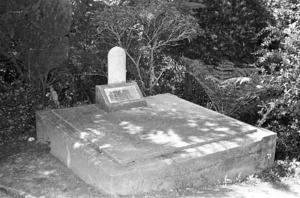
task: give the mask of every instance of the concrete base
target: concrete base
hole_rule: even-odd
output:
[[[123,195],[143,193],[155,190],[181,188],[201,186],[221,182],[225,179],[240,179],[250,174],[257,173],[273,165],[275,152],[276,134],[266,130],[259,129],[241,122],[191,103],[170,94],[164,94],[146,98],[148,108],[136,108],[108,113],[93,105],[64,109],[37,112],[37,132],[38,140],[43,143],[50,141],[51,153],[59,159],[84,181],[109,194],[115,195],[119,194]]]

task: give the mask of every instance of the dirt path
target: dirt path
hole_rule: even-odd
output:
[[[88,198],[111,197],[98,191],[91,186],[86,184],[75,175],[63,164],[49,153],[48,147],[37,144],[33,142],[19,142],[2,145],[0,145],[0,198],[18,197],[31,198]],[[136,196],[126,196],[129,197],[199,197],[212,198],[216,197],[241,198],[273,197],[286,198],[300,197],[300,177],[296,178],[283,178],[268,182],[262,181],[255,177],[249,179],[245,182],[231,185],[223,185],[211,187],[204,189],[179,189],[172,192],[156,192],[151,194]]]

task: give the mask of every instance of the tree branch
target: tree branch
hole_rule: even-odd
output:
[[[138,77],[141,82],[143,85],[143,87],[145,83],[143,81],[140,70],[139,66],[139,62],[141,58],[142,55],[140,54],[137,61],[135,61],[135,59],[131,56],[127,50],[125,50],[125,51],[127,55],[128,56],[135,66],[137,71]]]
[[[166,69],[165,67],[160,73],[158,77],[156,77],[152,87],[149,88],[152,89],[158,82],[161,78]]]

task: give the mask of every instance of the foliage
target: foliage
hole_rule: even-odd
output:
[[[0,142],[6,140],[17,138],[22,138],[26,139],[31,136],[34,136],[35,130],[35,110],[37,110],[41,107],[38,106],[39,95],[38,92],[28,85],[24,85],[19,81],[9,84],[0,79],[0,85],[2,94],[0,94],[0,102],[1,100],[0,109],[0,114],[1,118],[6,118],[0,120],[0,124],[1,128],[0,133]]]
[[[56,84],[56,89],[60,97],[59,96],[61,102],[72,106],[74,102],[87,100],[90,102],[94,102],[95,93],[94,92],[96,84],[100,85],[106,83],[106,63],[107,51],[110,49],[105,45],[97,46],[96,39],[95,29],[92,24],[92,18],[93,14],[96,10],[101,11],[104,7],[103,3],[99,2],[95,2],[92,0],[71,0],[72,10],[72,21],[69,34],[69,55],[67,69],[67,78],[64,79]]]
[[[178,96],[184,97],[184,90],[183,83],[185,79],[185,75],[186,69],[182,64],[180,64],[175,60],[171,57],[166,55],[163,55],[161,60],[160,61],[161,66],[165,68],[165,70],[159,81],[157,82],[157,86],[154,87],[154,92],[158,94],[159,93],[166,93],[164,92],[172,93]]]
[[[217,65],[223,61],[226,60],[236,63],[240,66],[244,64],[254,63],[256,59],[254,52],[260,49],[261,38],[257,36],[261,29],[267,26],[267,22],[271,17],[270,13],[265,9],[262,1],[256,0],[203,0],[201,6],[194,10],[194,17],[197,18],[199,26],[203,29],[203,34],[197,37],[192,43],[184,45],[181,47],[177,48],[177,53],[193,59],[202,59],[206,64]]]
[[[68,38],[65,36],[68,34],[69,26],[71,21],[70,8],[67,0],[57,0],[53,1],[39,0],[21,1],[15,0],[6,2],[6,9],[1,14],[1,26],[0,30],[1,40],[0,53],[12,59],[15,63],[19,60],[21,64],[14,64],[18,71],[24,79],[31,81],[35,86],[40,87],[43,93],[42,96],[44,96],[47,87],[57,81],[59,76],[63,73],[59,67],[64,60],[65,62],[68,51]]]
[[[258,64],[266,70],[263,76],[263,85],[270,90],[270,95],[269,99],[265,101],[261,107],[261,118],[258,123],[259,126],[263,126],[278,133],[277,150],[277,158],[284,158],[286,157],[299,159],[300,139],[300,124],[299,120],[300,116],[300,41],[299,43],[300,35],[300,5],[297,1],[287,0],[283,1],[271,0],[267,1],[270,8],[273,12],[276,22],[269,25],[262,33],[268,35],[264,41],[263,44],[264,49],[259,51],[260,57]]]
[[[274,171],[278,172],[279,176],[284,177],[288,177],[288,176],[292,177],[295,176],[300,175],[300,162],[295,160],[296,159],[291,159],[293,160],[289,160],[281,161],[283,160],[278,160],[276,164],[277,165],[276,168],[277,170]]]
[[[253,122],[255,119],[257,107],[259,103],[258,93],[261,92],[259,84],[259,76],[257,75],[257,71],[250,68],[246,69],[239,69],[234,67],[232,62],[224,62],[218,66],[219,67],[204,64],[202,61],[189,59],[185,57],[181,57],[184,64],[188,65],[188,71],[196,80],[203,88],[205,92],[209,99],[209,104],[206,105],[214,110],[227,115],[238,119],[242,119],[247,116],[247,123]],[[252,119],[248,118],[252,117]]]
[[[40,109],[44,106],[49,105],[47,96],[47,87],[51,89],[51,85],[60,80],[65,73],[61,66],[62,62],[66,60],[68,53],[68,40],[67,36],[71,19],[70,8],[67,0],[57,0],[53,1],[39,0],[29,0],[27,1],[16,0],[4,1],[0,10],[0,73],[1,101],[0,110],[1,116],[8,119],[1,119],[1,140],[13,138],[18,136],[21,138],[35,135],[35,111]],[[51,94],[56,91],[52,88]]]
[[[75,0],[72,4],[73,9],[72,22],[69,35],[70,37],[70,42],[69,63],[75,66],[81,73],[85,73],[104,74],[103,72],[105,63],[101,60],[106,58],[108,48],[105,46],[97,46],[95,40],[97,39],[95,36],[95,30],[91,24],[92,20],[92,14],[97,10],[103,10],[103,5],[95,2],[92,0],[78,1],[80,0]]]
[[[187,39],[190,40],[198,34],[198,27],[193,16],[182,14],[173,2],[152,0],[147,1],[145,0],[131,6],[119,6],[113,5],[107,8],[103,11],[99,11],[95,13],[94,22],[98,32],[99,42],[114,46],[119,46],[125,49],[127,55],[133,66],[128,68],[141,85],[142,90],[152,94],[155,87],[166,69],[159,62],[162,58],[164,47],[178,45],[179,41]]]

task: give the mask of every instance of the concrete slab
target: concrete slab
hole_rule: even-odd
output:
[[[171,94],[164,94],[145,98],[149,107],[140,107],[108,113],[93,105],[64,109],[37,112],[37,130],[38,140],[42,142],[50,141],[51,153],[57,157],[85,181],[110,194],[133,194],[155,190],[177,188],[188,185],[199,186],[224,180],[225,177],[233,179],[237,177],[241,178],[247,175],[258,172],[273,165],[275,151],[276,137],[275,133],[257,128],[194,104],[181,99]]]

